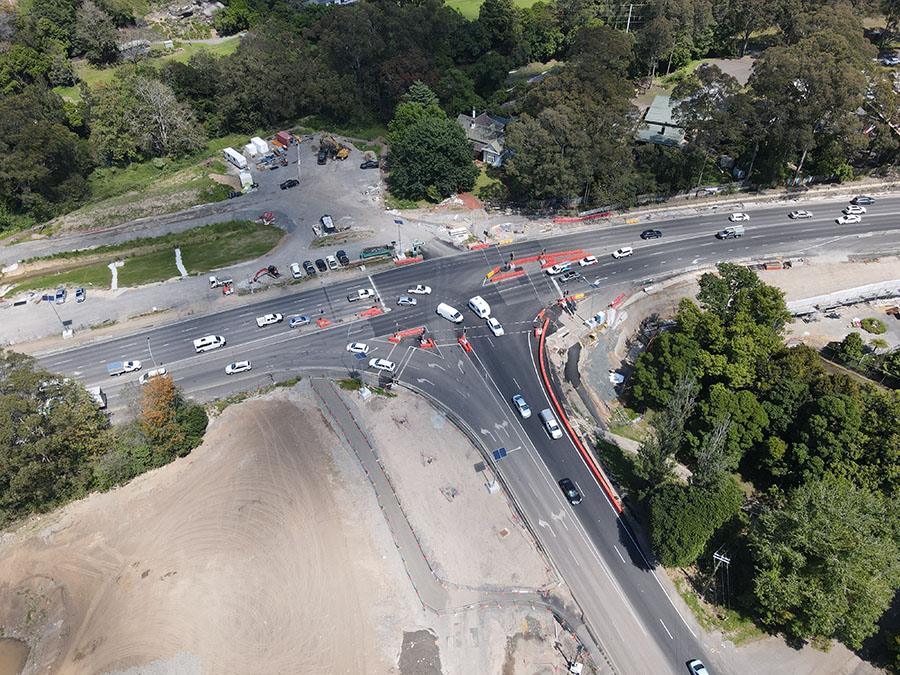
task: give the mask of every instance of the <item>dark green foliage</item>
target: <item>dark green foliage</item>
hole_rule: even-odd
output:
[[[885,324],[879,319],[870,317],[862,319],[861,324],[862,329],[873,334],[884,334],[887,330]]]
[[[678,567],[692,564],[703,551],[708,540],[718,528],[737,514],[744,500],[743,494],[735,481],[729,477],[725,477],[718,483],[709,487],[700,487],[670,482],[661,485],[651,492],[647,500],[650,524],[650,531],[654,552],[661,563],[668,567]]]
[[[862,358],[864,351],[864,343],[861,336],[858,332],[851,332],[840,342],[836,354],[837,358],[845,362],[852,363],[858,362]]]

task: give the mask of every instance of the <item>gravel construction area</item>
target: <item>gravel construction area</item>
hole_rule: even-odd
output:
[[[0,629],[3,635],[25,641],[31,649],[24,673],[163,675],[307,673],[397,674],[550,673],[565,666],[561,651],[573,658],[576,647],[544,608],[480,608],[438,615],[422,611],[374,494],[357,461],[326,423],[305,383],[230,407],[212,422],[203,445],[188,456],[105,494],[95,494],[52,513],[32,518],[0,536]],[[462,453],[461,463],[473,477],[464,442],[449,425],[437,429],[433,409],[402,397],[392,401],[408,420],[398,427],[385,400],[363,412],[377,430],[378,443],[396,447],[391,466],[404,483],[407,463],[434,473],[449,471],[437,484],[455,484],[460,493],[451,503],[437,490],[435,497],[449,514],[442,520],[416,514],[418,497],[410,492],[405,507],[422,522],[420,532],[429,543],[442,539],[464,552],[443,565],[448,573],[473,575],[508,555],[503,574],[517,573],[537,583],[543,564],[515,528],[503,497],[493,494],[477,515],[484,525],[483,539],[469,537],[467,496],[479,493],[479,478],[471,485],[452,473],[454,448]],[[412,434],[430,433],[429,447],[445,444],[438,459],[423,468]],[[511,533],[500,540],[490,532],[504,522]],[[440,533],[426,530],[440,524]]]

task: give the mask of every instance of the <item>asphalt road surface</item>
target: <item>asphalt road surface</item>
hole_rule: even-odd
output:
[[[536,413],[550,405],[538,374],[536,342],[531,336],[537,312],[554,304],[564,286],[531,264],[523,277],[490,284],[484,274],[511,258],[580,248],[599,257],[597,265],[578,269],[584,277],[568,283],[570,293],[587,292],[599,311],[620,292],[685,269],[730,260],[823,254],[871,254],[900,251],[900,198],[880,198],[858,224],[840,225],[834,222],[845,202],[813,202],[752,209],[743,238],[718,241],[713,234],[729,225],[727,214],[658,220],[651,226],[664,232],[662,238],[644,241],[638,236],[649,224],[609,227],[438,258],[374,273],[368,277],[333,283],[323,274],[298,285],[295,294],[261,299],[252,305],[192,318],[40,357],[47,369],[76,376],[89,386],[102,385],[114,411],[123,385],[140,374],[107,377],[106,363],[139,358],[147,368],[163,364],[187,394],[203,399],[312,371],[369,371],[368,358],[386,358],[396,363],[395,378],[440,400],[476,433],[490,451],[503,446],[510,453],[496,465],[581,607],[586,619],[617,673],[684,673],[686,661],[700,656],[718,673],[734,672],[722,655],[707,653],[673,603],[568,437],[553,441],[542,429]],[[496,338],[465,304],[476,293],[485,298],[506,331]],[[437,344],[435,350],[417,349],[409,339],[394,344],[386,339],[397,330],[424,327]],[[581,505],[569,506],[556,483],[562,476],[573,479],[585,497]],[[416,284],[429,284],[435,292],[418,298],[416,307],[397,307],[397,298]],[[208,334],[225,336],[225,347],[197,355],[191,341]],[[464,322],[457,326],[434,314],[437,302],[447,302],[463,313]],[[522,393],[534,413],[521,420],[509,400],[514,393]],[[231,377],[224,373],[226,364],[251,359],[253,371]],[[374,288],[378,301],[348,302],[347,297],[359,288]],[[363,360],[345,351],[349,342],[367,342],[373,351]],[[272,312],[283,313],[285,322],[260,328],[254,318]],[[289,317],[306,314],[314,323],[299,329],[288,328]],[[797,207],[813,211],[812,219],[791,221],[786,214]],[[475,351],[464,354],[455,340],[465,330]],[[634,246],[634,256],[615,260],[610,252],[622,246]],[[374,307],[383,311],[376,317],[359,317]],[[318,318],[328,319],[330,327],[315,326]]]

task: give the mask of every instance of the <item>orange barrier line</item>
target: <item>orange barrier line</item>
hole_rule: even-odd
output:
[[[542,377],[547,391],[559,416],[588,466],[607,495],[617,512],[621,514],[623,510],[611,488],[584,447],[572,428],[551,388],[544,361],[544,342],[549,318],[545,318],[541,331],[539,346],[539,356]]]
[[[579,255],[583,253],[583,249],[575,249],[573,250],[547,254],[543,257],[548,258],[552,258],[564,256],[575,255]]]
[[[400,259],[395,259],[394,262],[395,265],[399,265],[420,262],[422,262],[424,258],[421,256],[417,256],[419,257]]]
[[[500,275],[493,276],[490,280],[492,283],[498,281],[519,276],[525,274],[524,270],[516,271]]]
[[[538,261],[542,256],[540,255],[534,255],[536,256],[531,256],[512,261],[509,263],[513,266],[517,266],[521,264]]]
[[[475,250],[482,249],[490,247],[490,243],[481,243],[479,244],[470,244],[468,248],[470,249],[468,250]]]
[[[573,256],[557,257],[553,259],[546,259],[546,262],[542,265],[542,269],[549,267],[556,264],[567,262],[575,262],[581,259],[584,256],[580,253]]]

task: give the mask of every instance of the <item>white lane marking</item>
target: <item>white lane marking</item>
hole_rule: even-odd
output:
[[[382,306],[383,310],[387,311],[388,308],[384,302],[383,298],[378,290],[376,285],[370,273],[367,277],[370,283],[372,288],[375,292],[376,297],[378,298]]]
[[[517,389],[521,389],[521,388],[514,376],[512,379]]]
[[[662,619],[659,619],[660,622],[670,639],[674,640],[673,636],[672,635],[669,631]]]
[[[627,564],[624,558],[616,545],[613,546],[613,547],[623,563]]]

